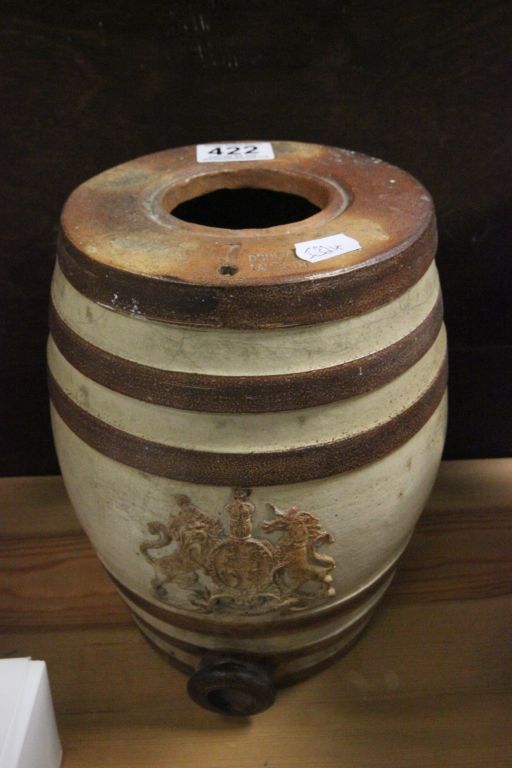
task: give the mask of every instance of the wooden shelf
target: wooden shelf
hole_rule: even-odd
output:
[[[47,661],[65,757],[64,768],[170,768],[317,768],[477,768],[512,766],[512,646],[511,642],[512,574],[512,459],[444,463],[432,496],[394,582],[374,620],[355,648],[325,671],[307,681],[282,691],[274,707],[251,720],[224,718],[196,707],[185,694],[185,678],[149,647],[131,621],[127,611],[102,570],[72,512],[59,477],[0,479],[0,588],[1,656],[29,656]]]

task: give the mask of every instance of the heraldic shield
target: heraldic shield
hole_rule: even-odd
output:
[[[280,609],[298,611],[334,596],[331,573],[335,566],[335,558],[317,551],[317,546],[334,542],[332,536],[323,529],[317,516],[294,507],[282,511],[269,502],[265,507],[274,518],[262,522],[260,528],[268,535],[276,534],[274,539],[253,537],[254,504],[249,500],[250,490],[241,488],[233,490],[233,498],[224,510],[229,520],[228,533],[219,519],[198,509],[187,495],[175,495],[178,511],[170,515],[168,523],[151,522],[147,525],[149,533],[158,537],[140,543],[140,551],[155,571],[151,582],[155,596],[166,603],[170,602],[166,585],[173,584],[185,590],[195,610],[257,614]],[[162,555],[154,555],[154,550],[166,548]]]

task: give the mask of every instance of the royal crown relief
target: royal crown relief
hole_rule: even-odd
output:
[[[318,546],[333,543],[333,538],[321,525],[317,517],[294,506],[282,511],[269,502],[265,508],[273,517],[262,522],[258,527],[267,534],[276,534],[273,540],[253,537],[255,506],[249,500],[250,490],[234,489],[232,500],[224,507],[230,525],[228,532],[219,519],[202,511],[185,495],[176,495],[177,512],[171,513],[167,524],[155,521],[146,524],[153,538],[140,543],[140,552],[155,571],[151,582],[155,596],[167,603],[171,602],[166,586],[171,584],[186,591],[188,606],[200,611],[232,612],[248,614],[259,614],[277,610],[300,611],[335,595],[331,573],[335,566],[335,558],[317,551]],[[166,552],[158,555],[155,551],[164,548]]]

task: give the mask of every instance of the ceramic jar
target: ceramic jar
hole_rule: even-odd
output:
[[[346,650],[363,629],[390,582],[434,482],[442,451],[446,419],[446,339],[442,319],[442,301],[435,263],[436,231],[432,199],[414,177],[382,161],[346,150],[309,144],[273,142],[274,159],[197,163],[195,146],[160,152],[124,164],[96,176],[75,190],[64,207],[52,293],[49,371],[54,436],[64,481],[79,519],[140,629],[155,646],[191,675],[189,691],[200,704],[226,713],[249,714],[265,709],[273,701],[274,687],[305,676]]]

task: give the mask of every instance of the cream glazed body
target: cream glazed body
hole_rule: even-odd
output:
[[[322,609],[315,611],[316,627],[293,631],[293,645],[289,633],[272,629],[274,613],[267,614],[264,619],[269,636],[251,637],[251,625],[264,623],[262,618],[248,620],[244,615],[228,613],[232,625],[234,617],[240,630],[247,628],[244,639],[237,630],[227,641],[224,634],[210,636],[208,630],[209,613],[194,632],[170,625],[137,604],[126,590],[121,591],[135,615],[144,619],[143,630],[149,634],[152,627],[167,635],[168,643],[158,635],[158,644],[193,668],[192,648],[186,654],[171,642],[175,637],[203,649],[233,649],[258,654],[300,648],[306,655],[308,645],[346,632],[356,618],[367,616],[390,581],[399,558],[406,546],[430,492],[437,472],[443,444],[446,419],[445,399],[427,425],[399,451],[365,469],[355,470],[336,477],[299,484],[254,489],[252,495],[256,508],[263,511],[269,501],[285,509],[298,503],[307,510],[313,510],[335,539],[328,551],[337,562],[332,578],[336,593],[328,607],[348,603],[347,612],[333,620],[322,620]],[[117,463],[85,445],[63,423],[54,411],[52,416],[59,459],[69,494],[80,521],[109,572],[132,592],[142,596],[157,608],[162,604],[151,587],[152,569],[141,556],[139,546],[147,537],[147,525],[154,520],[165,522],[175,507],[174,498],[177,493],[186,493],[202,509],[215,511],[222,521],[222,511],[231,499],[232,488],[203,486],[157,478]],[[187,593],[175,586],[163,602],[188,616]],[[350,602],[356,596],[367,591],[372,592],[356,612],[350,609]],[[285,667],[288,672],[303,665],[300,659],[293,664],[286,660]],[[255,522],[263,522],[265,514],[260,510]],[[213,614],[218,624],[227,617]],[[325,657],[335,652],[338,647],[326,650]]]
[[[442,453],[446,424],[446,346],[439,281],[434,262],[435,228],[430,197],[419,184],[398,169],[343,150],[275,142],[277,166],[270,160],[253,168],[252,186],[289,188],[291,176],[303,195],[314,198],[321,212],[303,222],[240,233],[234,284],[219,269],[233,249],[234,232],[171,221],[170,232],[174,270],[190,258],[191,300],[180,281],[149,274],[152,263],[157,273],[168,224],[151,212],[165,189],[181,192],[184,166],[193,173],[193,193],[221,182],[195,166],[189,149],[149,156],[104,173],[79,188],[65,208],[61,246],[52,289],[51,331],[48,352],[53,428],[60,465],[73,506],[98,555],[148,640],[192,674],[208,654],[262,667],[274,683],[288,682],[307,674],[351,645],[387,588],[432,487]],[[361,244],[360,252],[337,257],[322,265],[301,264],[292,252],[293,242],[328,235],[341,227]],[[217,710],[219,678],[201,668],[193,698]],[[118,226],[128,201],[136,209],[116,247],[100,258],[98,254],[107,228]],[[276,253],[276,264],[250,282],[257,249]],[[221,183],[247,185],[247,163],[240,180],[230,165]],[[81,224],[85,204],[97,211],[95,232]],[[266,708],[258,700],[260,682],[249,684],[250,711]],[[212,258],[195,273],[196,257],[207,245]],[[330,188],[343,184],[352,191],[338,200]],[[97,199],[112,194],[112,208],[105,213]],[[168,284],[171,297],[165,307],[157,296]],[[207,269],[216,273],[210,290],[204,281]],[[311,297],[311,269],[319,294]],[[296,304],[286,305],[286,291],[291,290]],[[337,179],[327,172],[335,161]],[[267,313],[276,305],[279,317]]]
[[[374,604],[372,589],[387,584],[430,492],[438,467],[444,439],[446,403],[444,398],[422,428],[398,449],[362,467],[325,478],[291,484],[253,487],[250,498],[255,507],[254,526],[256,533],[267,517],[266,504],[274,504],[282,510],[297,506],[317,516],[334,540],[325,548],[337,563],[332,573],[335,596],[313,608],[320,624],[313,634],[317,641],[333,636],[332,622],[320,623],[325,608],[341,607],[360,592],[371,592],[359,608],[335,619],[336,628],[342,635],[356,618],[367,615]],[[385,424],[419,400],[438,375],[447,351],[443,328],[430,348],[408,371],[373,392],[323,406],[271,414],[218,414],[192,413],[130,399],[84,376],[66,360],[51,339],[49,343],[49,369],[66,395],[87,412],[115,428],[170,446],[177,442],[195,450],[251,453],[268,447],[280,451],[353,436]],[[153,571],[140,552],[140,543],[148,538],[148,526],[153,520],[165,523],[176,510],[176,496],[186,494],[200,509],[213,513],[228,530],[230,521],[224,511],[232,499],[233,487],[191,483],[155,476],[105,456],[79,438],[52,408],[53,423],[60,464],[75,510],[106,568],[125,588],[159,606],[163,603],[178,611],[190,611],[190,591],[173,582],[166,585],[167,596],[158,598],[151,585]],[[78,334],[106,348],[117,348],[140,335],[159,340],[153,347],[140,347],[154,364],[169,365],[167,333],[179,349],[193,349],[198,361],[207,358],[213,345],[220,360],[234,367],[233,348],[237,350],[242,368],[245,357],[264,356],[281,348],[280,364],[287,370],[296,364],[295,347],[308,359],[304,346],[291,344],[291,360],[282,353],[288,346],[286,330],[243,333],[179,329],[150,321],[116,316],[115,335],[109,340],[105,333],[111,312],[82,298],[59,273],[55,276],[53,301],[58,312]],[[361,357],[372,355],[385,343],[407,335],[431,313],[440,289],[435,269],[405,297],[362,318],[297,329],[289,334],[303,338],[312,333],[320,351],[325,349],[321,335],[341,340],[341,355],[363,339],[367,345]],[[234,617],[249,628],[256,622],[271,629],[275,613],[272,602],[256,619],[242,609],[205,612],[204,634],[195,631],[193,640],[199,648],[222,649],[227,644],[223,635],[208,637],[208,618],[232,625]],[[280,646],[289,647],[288,633],[283,638],[229,639],[229,647],[261,654]],[[179,639],[190,641],[190,632],[166,625],[130,600],[130,608],[144,619],[143,632],[153,627]],[[182,659],[184,652],[159,637],[159,644]],[[395,337],[385,339],[379,330],[383,322],[388,334],[395,319]],[[185,366],[189,356],[173,357],[173,364]],[[298,643],[302,633],[311,642],[311,629],[295,633]],[[331,351],[330,366],[341,362]],[[161,361],[153,359],[160,348]],[[368,329],[378,330],[372,339]]]

